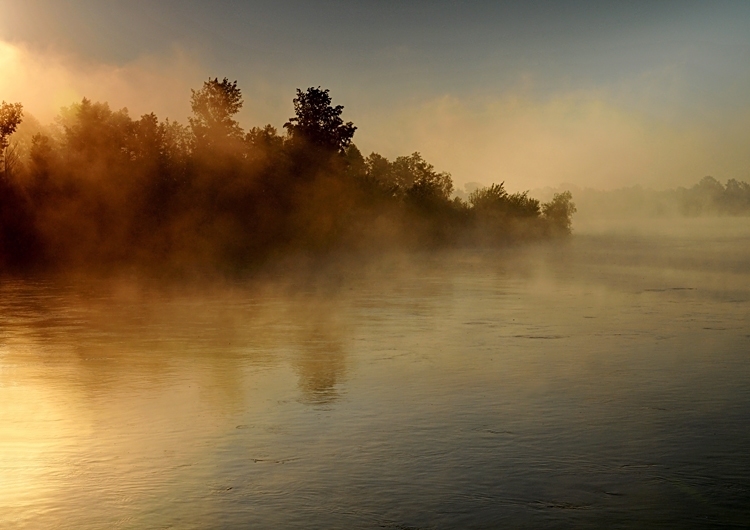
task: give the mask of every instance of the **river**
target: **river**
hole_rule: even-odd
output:
[[[750,527],[750,219],[713,219],[582,227],[568,242],[496,250],[388,255],[367,261],[339,259],[313,273],[282,272],[253,280],[179,284],[132,278],[5,278],[0,285],[0,527],[13,529],[186,528],[364,528],[431,529],[525,527],[533,528]]]

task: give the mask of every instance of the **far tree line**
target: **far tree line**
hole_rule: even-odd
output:
[[[697,183],[688,187],[683,186],[660,190],[645,188],[639,185],[609,190],[573,187],[580,216],[586,219],[646,219],[675,217],[728,216],[750,216],[750,182],[730,178],[723,183],[711,176],[705,176]]]
[[[112,111],[108,104],[84,100],[62,110],[54,127],[34,135],[24,150],[11,140],[23,118],[23,106],[17,103],[0,105],[0,269],[44,269],[111,268],[127,264],[168,272],[212,270],[243,272],[271,259],[297,253],[322,254],[341,249],[369,251],[391,247],[422,248],[462,245],[497,245],[521,240],[565,236],[571,232],[571,219],[575,209],[570,192],[560,193],[544,204],[525,193],[509,193],[502,183],[475,190],[466,201],[453,196],[452,175],[438,171],[417,152],[390,160],[374,152],[365,157],[352,141],[357,127],[342,119],[343,106],[333,104],[328,90],[313,87],[298,91],[293,101],[294,112],[281,133],[271,125],[244,130],[235,119],[244,102],[236,82],[213,78],[191,93],[192,114],[187,125],[157,118],[152,112],[133,120],[126,109]]]

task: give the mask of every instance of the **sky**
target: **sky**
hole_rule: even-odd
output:
[[[660,189],[694,183],[704,176],[750,180],[750,1],[502,1],[224,0],[0,0],[0,100],[23,102],[26,111],[44,123],[51,122],[60,109],[85,97],[128,108],[133,118],[149,112],[185,123],[190,113],[190,92],[210,77],[237,79],[246,102],[238,119],[245,128],[270,123],[279,129],[292,114],[295,89],[316,86],[330,89],[334,104],[345,105],[344,116],[358,127],[354,140],[365,155],[375,151],[391,158],[418,151],[439,170],[451,172],[458,188],[469,182],[504,182],[511,191],[569,184],[606,189],[635,185]]]

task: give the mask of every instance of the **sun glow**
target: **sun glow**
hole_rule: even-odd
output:
[[[85,62],[74,57],[51,51],[37,51],[24,46],[0,41],[0,71],[4,72],[0,80],[0,99],[23,103],[26,110],[44,122],[51,121],[62,107],[78,101],[84,97],[97,101],[107,101],[114,108],[128,107],[134,115],[152,112],[183,121],[189,112],[188,101],[191,87],[197,85],[203,77],[203,71],[178,49],[163,56],[148,56],[123,65],[117,65]]]
[[[437,167],[451,172],[458,187],[471,180],[486,184],[503,181],[514,191],[571,183],[584,187],[611,188],[636,184],[663,188],[699,180],[703,176],[714,173],[729,177],[743,175],[748,162],[746,124],[750,109],[737,109],[734,116],[726,118],[720,132],[697,118],[672,121],[658,118],[646,112],[638,112],[617,98],[616,94],[602,90],[562,93],[546,99],[521,91],[484,98],[441,97],[370,118],[369,126],[359,131],[357,140],[366,151],[370,146],[389,156],[406,151],[418,150]]]

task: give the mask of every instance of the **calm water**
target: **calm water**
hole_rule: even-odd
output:
[[[664,223],[649,233],[627,226],[583,230],[568,245],[533,247],[506,251],[393,256],[368,265],[332,266],[315,275],[284,275],[273,280],[206,286],[162,286],[131,280],[5,280],[0,287],[0,528],[317,528],[686,527],[750,527],[750,220],[716,220],[673,226]]]

